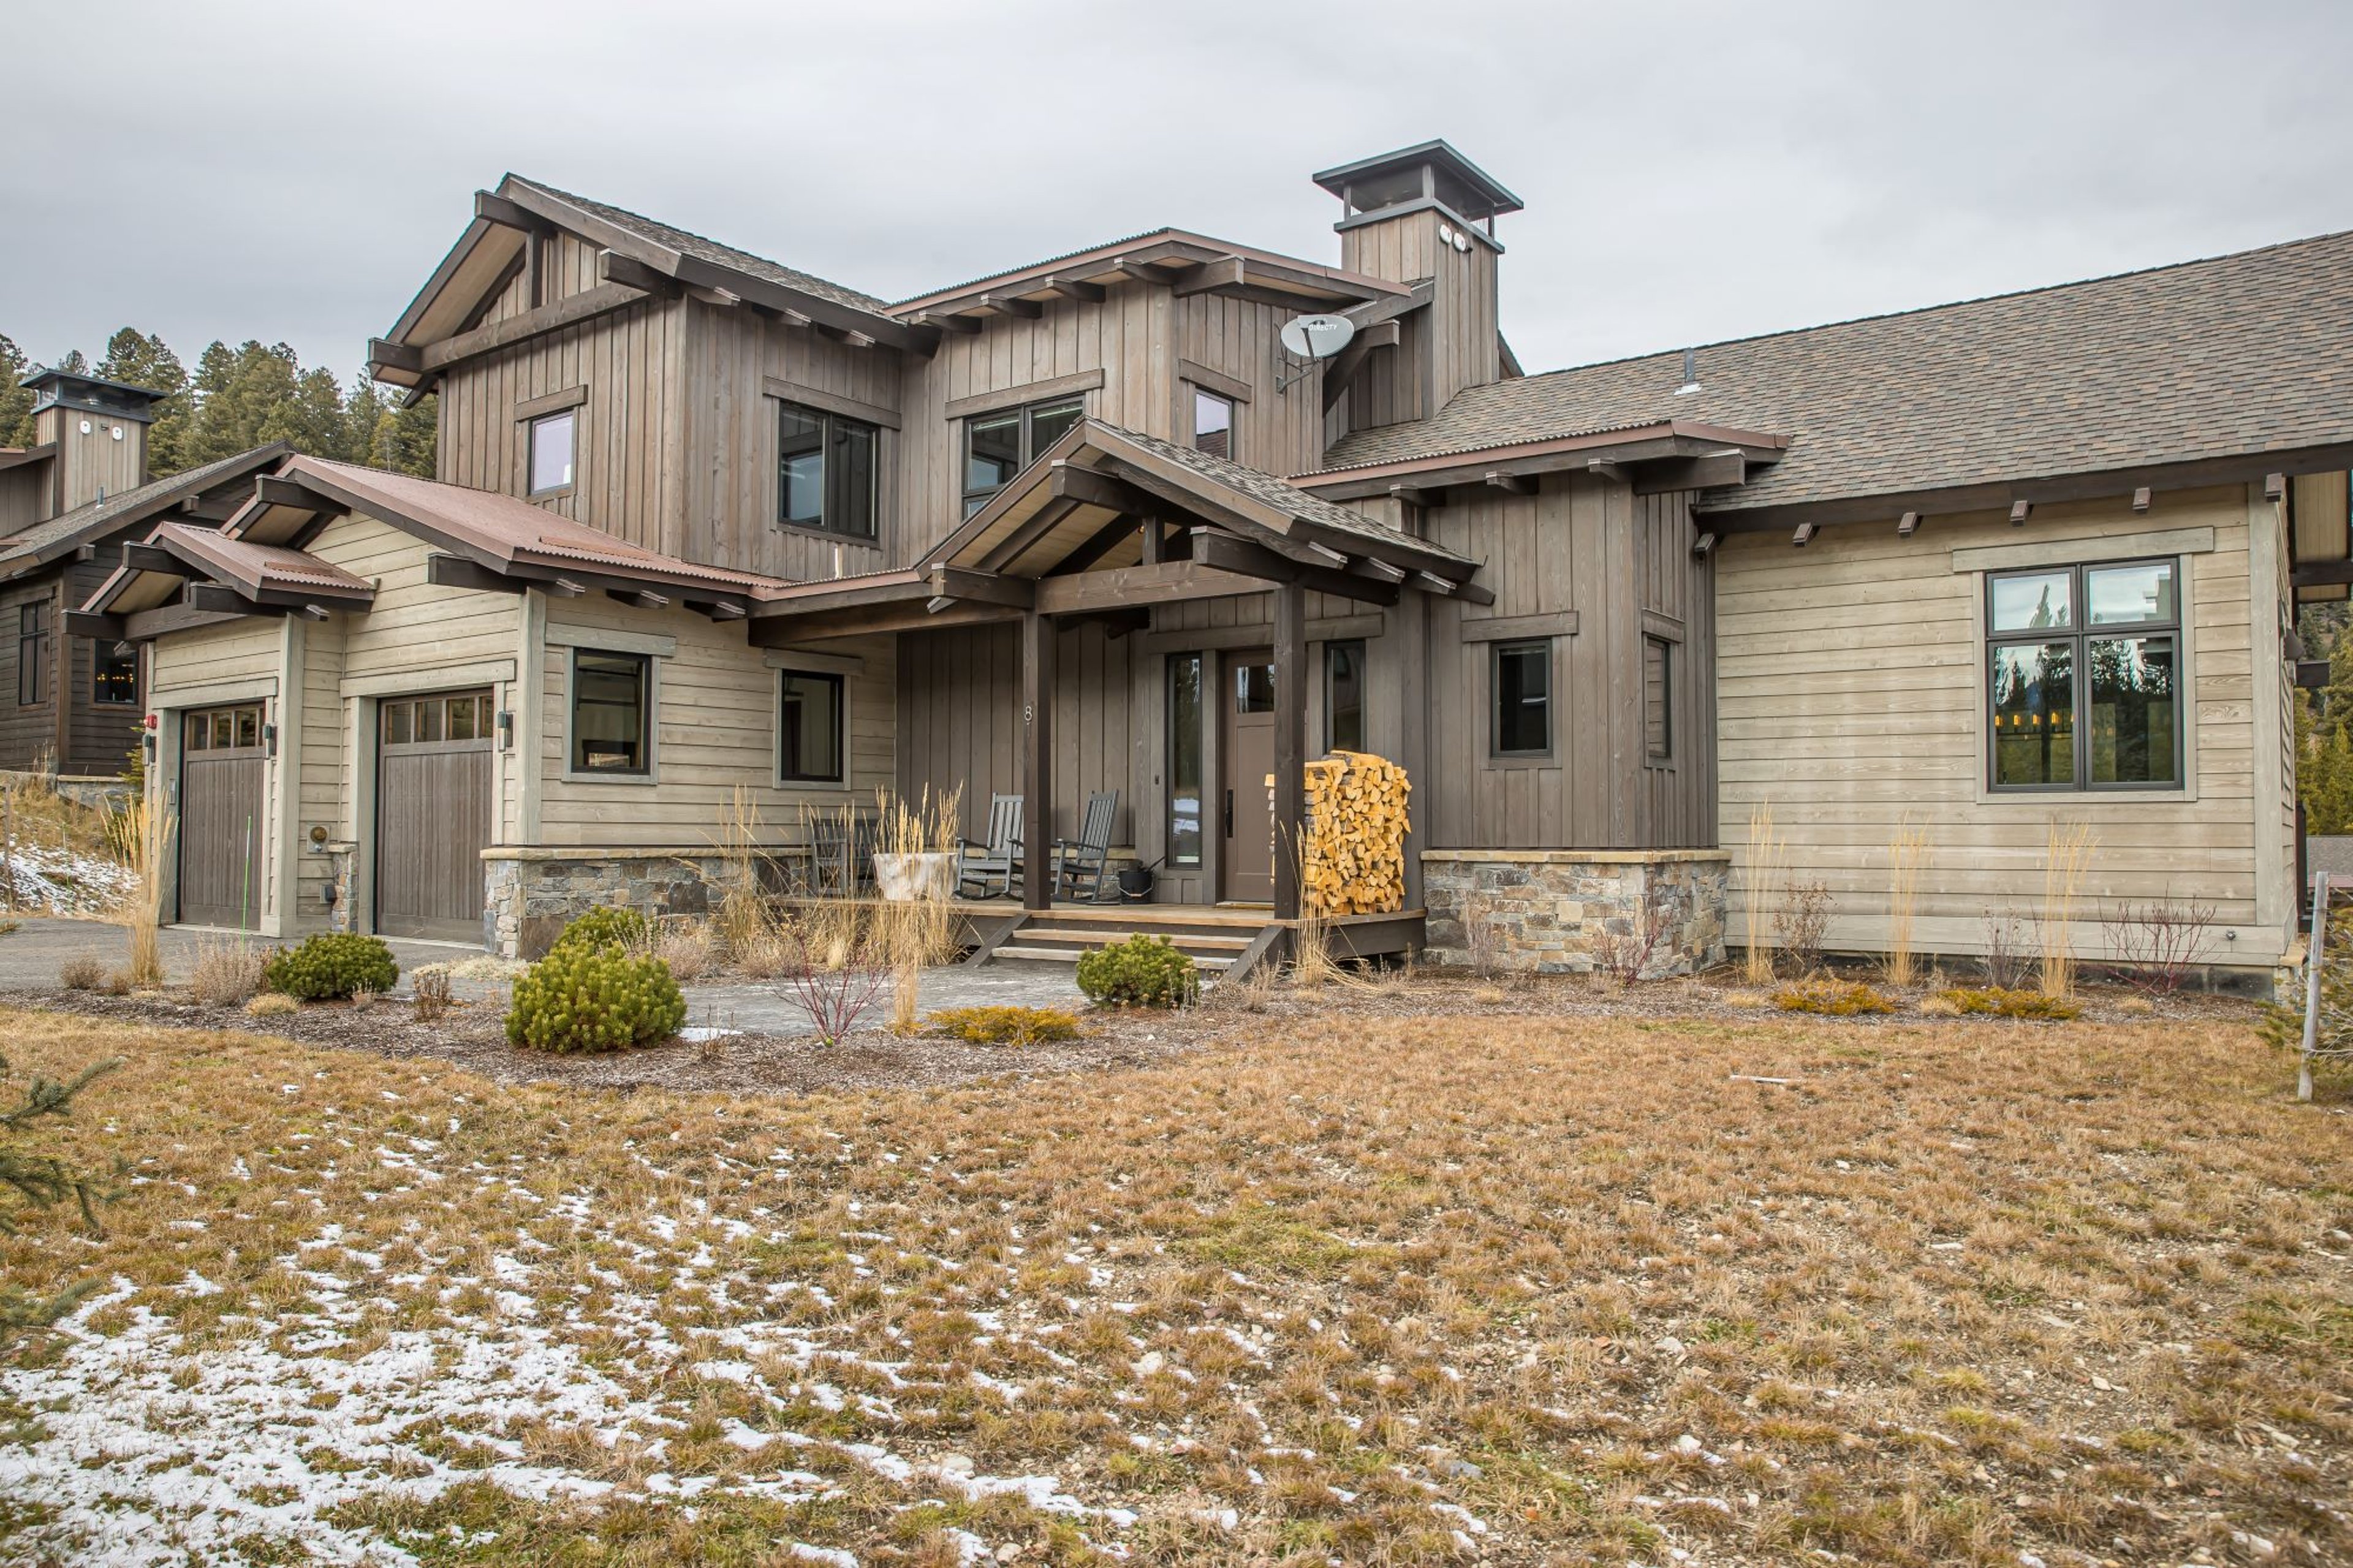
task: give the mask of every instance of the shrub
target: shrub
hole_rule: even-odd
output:
[[[429,1023],[438,1021],[447,1011],[451,1002],[451,973],[449,966],[445,964],[429,964],[419,967],[411,973],[413,1014],[417,1021]]]
[[[948,1008],[931,1014],[926,1021],[931,1028],[968,1043],[1026,1046],[1074,1039],[1080,1036],[1079,1019],[1067,1010],[1012,1005]]]
[[[290,1016],[300,1011],[301,1004],[292,996],[278,992],[262,992],[245,1004],[244,1010],[248,1016],[258,1018],[267,1018]]]
[[[1774,994],[1773,1002],[1780,1010],[1835,1016],[1888,1014],[1896,1010],[1893,1002],[1866,984],[1823,976],[1788,984]]]
[[[623,952],[639,951],[648,944],[649,930],[647,920],[636,911],[622,908],[602,906],[587,910],[569,922],[550,950],[583,946],[605,948]]]
[[[196,1001],[207,1006],[238,1007],[261,989],[269,954],[248,942],[209,938],[199,946],[192,970],[189,989]]]
[[[1174,947],[1166,938],[1136,933],[1123,942],[1090,952],[1079,960],[1076,978],[1081,990],[1094,1003],[1116,1006],[1176,1007],[1195,999],[1199,981],[1193,958]]]
[[[391,988],[400,973],[387,946],[378,938],[356,933],[321,933],[308,938],[295,949],[276,951],[269,959],[262,979],[266,988],[304,1001],[348,998],[362,990],[382,993]]]
[[[1822,966],[1829,924],[1833,913],[1833,900],[1826,883],[1816,881],[1789,885],[1783,902],[1774,916],[1774,930],[1784,961],[1790,971],[1802,978]]]
[[[558,1053],[606,1052],[658,1043],[674,1037],[688,1016],[684,998],[666,964],[657,958],[633,958],[616,949],[589,942],[560,942],[515,983],[506,1023],[507,1038],[517,1047]]]
[[[1950,988],[1936,994],[1938,999],[1947,1002],[1961,1014],[2060,1021],[2079,1017],[2082,1009],[2073,1003],[2049,995],[2038,990],[1989,986],[1982,988]]]
[[[69,956],[60,966],[58,977],[60,985],[65,989],[74,991],[98,991],[105,986],[108,976],[108,965],[93,952],[84,952]]]

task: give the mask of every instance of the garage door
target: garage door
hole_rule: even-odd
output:
[[[380,704],[375,864],[377,931],[385,935],[479,942],[482,937],[483,849],[490,845],[493,813],[493,699],[485,689],[385,700]]]
[[[254,931],[259,924],[266,752],[262,736],[263,707],[258,703],[192,711],[183,714],[179,820],[178,921],[186,923]]]

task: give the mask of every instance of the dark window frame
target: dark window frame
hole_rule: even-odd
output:
[[[1556,726],[1554,721],[1555,637],[1503,639],[1489,644],[1488,669],[1490,689],[1490,760],[1503,762],[1519,762],[1550,759],[1555,753]],[[1536,749],[1507,749],[1503,745],[1504,721],[1502,664],[1505,656],[1532,650],[1541,650],[1546,689],[1541,702],[1544,724],[1544,744]]]
[[[1674,722],[1676,717],[1673,687],[1678,645],[1674,639],[1646,632],[1641,642],[1646,667],[1642,673],[1646,706],[1644,739],[1647,766],[1672,767],[1676,755]],[[1649,686],[1647,661],[1652,648],[1657,648],[1661,661],[1659,745],[1651,747],[1647,704]]]
[[[36,600],[20,605],[17,655],[17,704],[20,708],[39,706],[47,703],[51,656],[47,602]]]
[[[776,770],[779,785],[846,786],[849,781],[848,703],[849,690],[846,677],[839,673],[801,668],[779,669],[776,689],[777,719]],[[782,713],[787,686],[796,681],[821,683],[830,688],[833,726],[832,747],[836,771],[829,774],[794,770],[787,753]]]
[[[655,730],[654,710],[659,699],[655,688],[654,658],[650,653],[575,646],[568,662],[566,745],[565,773],[570,779],[590,781],[603,779],[642,781],[653,778]],[[633,767],[587,765],[581,747],[588,738],[581,732],[580,718],[583,706],[620,707],[624,705],[583,698],[580,662],[586,658],[633,662],[638,669],[637,741],[639,762]]]
[[[137,708],[141,700],[141,661],[136,649],[126,655],[117,654],[108,643],[100,642],[93,645],[90,698],[93,706]],[[108,695],[114,689],[107,679],[109,663],[121,667],[127,662],[129,673],[128,696]]]
[[[575,488],[579,456],[578,409],[577,405],[539,416],[528,421],[526,426],[525,476],[526,498],[534,500],[568,494]],[[570,449],[566,465],[566,475],[560,482],[543,487],[538,484],[539,445],[542,430],[559,423],[565,424],[569,433]]]
[[[2189,584],[2185,557],[2162,555],[2120,557],[1986,571],[1980,602],[1982,695],[1978,708],[1986,720],[1982,778],[1988,795],[2117,795],[2180,793],[2188,791],[2189,679],[2186,603]],[[2089,675],[2089,644],[2146,637],[2168,637],[2173,651],[2172,777],[2167,780],[2096,782],[2092,779]],[[2062,643],[2071,644],[2072,779],[2060,784],[2004,784],[1998,781],[1993,669],[2000,650],[2006,647],[2040,647]],[[2168,566],[2173,576],[2173,616],[2169,618],[2101,626],[2091,625],[2088,575],[2105,569]],[[2069,626],[1996,632],[1994,605],[1997,584],[2005,579],[2063,574],[2068,577]]]
[[[1035,421],[1039,415],[1071,411],[1081,421],[1087,416],[1085,394],[1068,394],[1011,407],[993,409],[966,416],[960,422],[958,451],[963,517],[970,518],[1018,474],[1035,462],[1040,449],[1035,441]],[[1000,420],[1017,415],[1020,422],[1017,465],[1003,482],[982,489],[970,488],[972,433],[976,425]]]
[[[1228,450],[1220,454],[1211,453],[1231,461],[1239,461],[1239,411],[1241,404],[1234,397],[1198,384],[1187,382],[1192,394],[1188,444],[1198,450],[1208,450],[1200,446],[1202,436],[1200,415],[1204,401],[1224,407],[1227,418],[1225,432]]]
[[[1200,868],[1206,865],[1209,831],[1207,808],[1210,795],[1208,778],[1208,729],[1214,700],[1214,684],[1208,679],[1209,661],[1202,651],[1190,651],[1168,655],[1166,682],[1168,780],[1166,795],[1166,864],[1171,867]],[[1176,700],[1180,671],[1190,668],[1195,717],[1190,755],[1198,776],[1190,782],[1195,806],[1193,848],[1188,855],[1177,850],[1176,805],[1183,783],[1177,778],[1178,705]]]
[[[878,425],[787,399],[778,399],[775,428],[777,439],[776,526],[783,529],[867,542],[878,539],[883,430]],[[823,496],[818,521],[811,522],[786,515],[789,497],[784,447],[784,421],[796,416],[818,426],[818,451],[823,466],[820,485]],[[851,465],[833,460],[836,452],[853,434],[864,437],[870,451],[863,503],[849,495]],[[863,510],[862,526],[854,518],[859,510]]]
[[[1354,658],[1356,686],[1356,740],[1346,749],[1363,751],[1367,744],[1365,737],[1367,675],[1367,651],[1366,639],[1360,638],[1328,639],[1324,645],[1323,677],[1322,751],[1327,753],[1341,745],[1335,731],[1335,653],[1345,653]]]

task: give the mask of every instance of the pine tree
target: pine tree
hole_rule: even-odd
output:
[[[0,447],[22,447],[33,444],[33,407],[36,395],[19,384],[32,372],[29,363],[13,341],[0,334]]]
[[[153,479],[179,473],[188,466],[184,455],[193,418],[187,374],[176,354],[157,335],[144,334],[126,325],[109,340],[106,353],[96,373],[100,377],[169,394],[153,408],[153,419],[147,435],[147,469]]]
[[[17,1106],[0,1112],[0,1191],[14,1193],[22,1207],[47,1208],[70,1200],[77,1205],[87,1228],[99,1230],[97,1208],[116,1196],[96,1175],[72,1168],[54,1156],[26,1152],[16,1144],[27,1125],[44,1118],[69,1116],[76,1096],[94,1079],[121,1064],[117,1058],[96,1063],[70,1080],[63,1082],[35,1075]],[[37,1296],[0,1280],[0,1331],[55,1322],[96,1286],[90,1280],[47,1297]],[[0,1234],[13,1234],[16,1228],[9,1214],[0,1212]],[[0,1058],[0,1075],[8,1071],[5,1058]]]
[[[2332,836],[2353,831],[2353,637],[2338,637],[2329,656],[2330,679],[2315,706],[2308,693],[2297,693],[2298,794],[2306,807],[2307,833]]]
[[[384,399],[365,457],[362,459],[372,466],[426,479],[436,479],[438,439],[438,395],[429,395],[413,406],[402,407],[396,399]]]

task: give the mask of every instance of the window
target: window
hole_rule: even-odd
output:
[[[965,470],[964,485],[964,515],[969,517],[1018,472],[1071,429],[1084,415],[1083,397],[1071,397],[974,416],[965,421]]]
[[[1196,449],[1229,459],[1234,458],[1233,435],[1236,405],[1232,399],[1196,387],[1193,393],[1193,421],[1192,444]]]
[[[786,402],[779,409],[778,521],[785,525],[864,538],[875,537],[879,433],[875,426]]]
[[[1644,637],[1642,663],[1646,762],[1657,765],[1672,760],[1672,679],[1673,645],[1663,637]]]
[[[259,705],[231,709],[222,709],[189,713],[184,718],[182,734],[184,751],[191,752],[220,751],[259,746],[264,711]]]
[[[19,607],[19,641],[17,654],[18,691],[17,701],[21,707],[45,703],[48,699],[49,645],[47,617],[48,605],[42,603],[27,603]]]
[[[2086,790],[2178,787],[2182,781],[2183,718],[2179,702],[2180,622],[2178,563],[2169,560],[2072,566],[1995,574],[1988,578],[1989,785],[1996,790]]]
[[[112,645],[101,643],[97,647],[93,660],[91,701],[97,705],[132,706],[139,701],[138,682],[139,662],[136,651],[116,651]]]
[[[380,733],[385,743],[395,745],[444,742],[470,742],[493,738],[495,717],[491,695],[470,693],[460,695],[384,700],[379,706]]]
[[[1492,684],[1493,701],[1492,753],[1500,757],[1547,755],[1551,750],[1549,702],[1552,644],[1549,638],[1491,644]]]
[[[574,651],[572,694],[572,771],[582,773],[644,775],[649,773],[649,721],[650,662],[646,655],[597,651],[582,648]]]
[[[1198,866],[1202,863],[1203,739],[1203,656],[1198,652],[1172,656],[1168,661],[1168,811],[1166,863],[1172,866]]]
[[[793,671],[781,676],[779,719],[779,775],[782,782],[836,784],[844,783],[844,680],[839,675]]]
[[[537,496],[568,489],[574,482],[575,410],[567,410],[533,420],[529,425],[529,495]]]
[[[1326,642],[1324,652],[1324,715],[1325,750],[1364,750],[1364,699],[1366,645],[1361,639]]]

